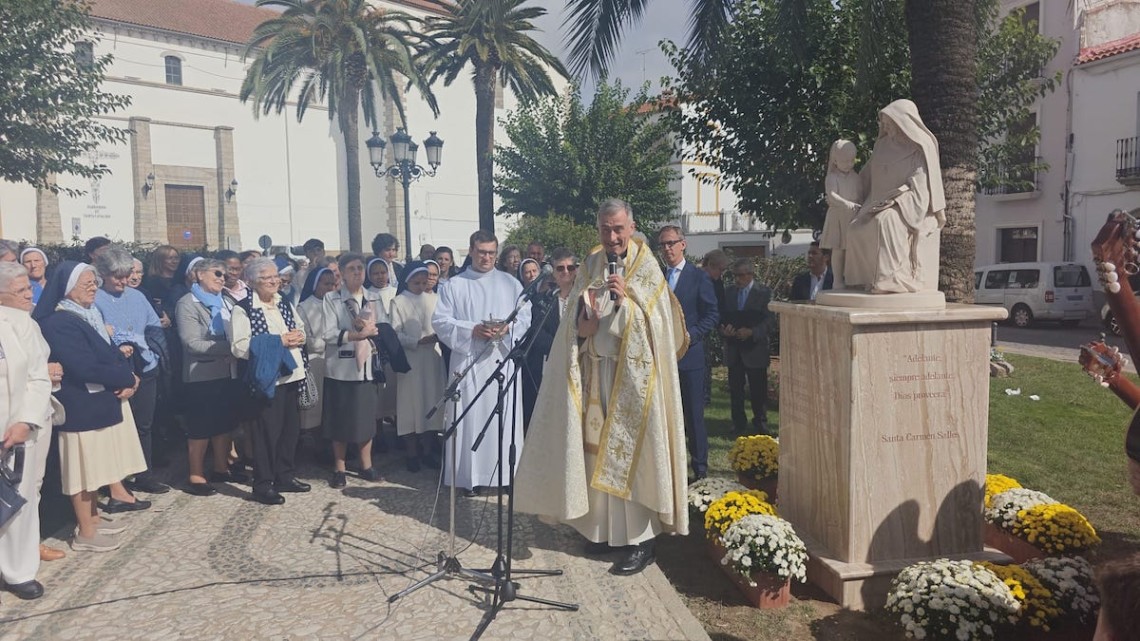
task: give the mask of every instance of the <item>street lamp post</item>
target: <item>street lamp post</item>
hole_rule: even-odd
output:
[[[411,183],[425,175],[431,177],[435,176],[441,161],[441,152],[444,141],[437,136],[435,131],[431,131],[429,137],[423,141],[429,167],[426,168],[417,164],[417,154],[419,147],[406,132],[404,128],[399,128],[389,138],[388,144],[379,135],[379,131],[374,131],[372,137],[366,141],[371,165],[377,177],[387,176],[400,181],[403,187],[404,203],[406,260],[409,264],[412,259],[412,244],[409,189]],[[385,147],[391,143],[393,164],[385,168],[384,161]]]

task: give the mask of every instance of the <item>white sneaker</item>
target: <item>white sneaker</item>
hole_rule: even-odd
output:
[[[76,551],[105,552],[113,551],[119,547],[121,543],[99,531],[95,536],[87,538],[79,536],[78,531],[71,542],[71,548]]]
[[[117,535],[127,530],[127,526],[123,524],[115,522],[104,521],[97,524],[97,532],[102,535]]]

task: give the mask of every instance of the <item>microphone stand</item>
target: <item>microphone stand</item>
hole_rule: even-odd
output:
[[[519,594],[520,585],[511,579],[515,573],[532,576],[561,576],[564,572],[559,569],[547,569],[515,570],[512,563],[514,519],[514,477],[517,461],[517,430],[512,427],[507,462],[509,483],[504,487],[503,476],[502,446],[505,436],[504,400],[508,392],[513,392],[512,407],[517,408],[518,392],[517,380],[522,365],[534,344],[539,330],[555,305],[549,304],[540,322],[533,322],[526,333],[512,348],[493,373],[488,381],[494,380],[498,382],[498,396],[494,412],[488,419],[471,448],[476,451],[497,413],[499,453],[498,478],[500,489],[497,501],[499,520],[498,547],[496,559],[491,572],[494,578],[494,588],[471,586],[471,590],[492,594],[491,606],[471,636],[472,641],[479,639],[508,603],[518,600],[540,604],[567,611],[578,611],[580,605]],[[507,488],[506,546],[503,547],[503,487]],[[503,369],[508,362],[514,363],[514,367],[509,380],[504,383]],[[518,421],[517,412],[512,412],[513,420]]]
[[[461,414],[457,411],[460,395],[460,384],[476,365],[496,343],[488,340],[475,358],[461,371],[457,371],[441,397],[426,415],[427,420],[431,418],[450,401],[453,406],[454,421],[442,434],[443,439],[450,442],[450,452],[452,481],[449,492],[449,551],[439,551],[437,558],[437,571],[405,589],[390,596],[387,603],[392,603],[418,590],[444,578],[455,576],[464,576],[477,581],[489,583],[496,582],[501,571],[495,568],[502,567],[497,557],[495,567],[475,570],[464,568],[456,555],[456,517],[457,434],[457,427],[493,380],[501,379],[502,362]],[[527,296],[521,296],[515,308],[504,322],[504,326],[510,326],[528,300]],[[502,550],[502,529],[500,524],[497,550]],[[499,464],[499,482],[502,487],[502,468]],[[501,422],[501,408],[497,405],[496,409],[499,413]],[[501,504],[499,510],[501,523]]]

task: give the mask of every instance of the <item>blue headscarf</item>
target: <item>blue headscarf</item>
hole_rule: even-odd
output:
[[[223,300],[220,293],[214,294],[207,292],[201,287],[199,283],[194,283],[190,290],[192,295],[209,309],[211,315],[210,334],[214,336],[225,336],[225,324]]]
[[[310,271],[301,290],[298,302],[302,302],[313,295],[318,282],[322,274],[327,273],[333,273],[326,267],[322,267]]]

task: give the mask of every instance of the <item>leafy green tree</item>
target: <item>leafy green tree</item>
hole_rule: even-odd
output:
[[[580,91],[576,89],[566,98],[551,99],[525,104],[507,116],[504,124],[513,146],[499,147],[497,154],[499,193],[503,203],[498,213],[522,213],[534,216],[563,215],[579,224],[594,226],[597,204],[608,197],[621,197],[630,203],[640,224],[662,220],[674,215],[678,196],[669,189],[669,182],[677,176],[670,164],[673,156],[668,136],[668,122],[655,112],[655,105],[649,102],[646,86],[628,103],[629,91],[619,83],[609,84],[603,80],[590,104],[583,104]]]
[[[1024,157],[1025,142],[1037,135],[1035,126],[1023,134],[1006,136],[1012,125],[1022,121],[1034,99],[1055,88],[1055,79],[1037,80],[1040,70],[1056,52],[1056,45],[1013,17],[999,21],[996,0],[972,0],[955,7],[943,6],[957,2],[898,0],[743,0],[709,65],[693,63],[693,52],[664,44],[679,75],[669,87],[684,107],[670,114],[679,141],[721,172],[737,194],[741,209],[777,227],[821,226],[826,207],[821,192],[830,143],[839,137],[855,141],[864,160],[877,136],[877,111],[896,98],[912,97],[940,142],[949,220],[943,232],[942,288],[954,301],[972,298],[975,175],[978,164],[990,155],[1007,170],[1019,149]],[[1007,171],[1001,181],[1020,175]],[[986,143],[979,151],[979,132]]]
[[[639,22],[651,0],[566,0],[567,15],[563,26],[569,30],[566,40],[570,49],[569,58],[572,71],[580,78],[588,72],[599,78],[607,75],[608,67],[615,54],[623,31]],[[695,61],[705,62],[717,49],[722,36],[732,20],[738,0],[690,0],[689,29],[686,46],[693,54]],[[662,0],[655,6],[663,10],[675,9],[676,0]]]
[[[240,90],[241,102],[252,101],[255,115],[284,112],[288,101],[295,100],[298,121],[302,120],[308,106],[315,102],[327,103],[329,120],[336,119],[345,144],[349,244],[352,251],[362,250],[358,113],[362,107],[366,125],[377,128],[377,99],[392,101],[406,125],[404,108],[400,98],[400,76],[417,87],[434,112],[439,114],[435,99],[414,61],[418,20],[407,14],[372,7],[368,0],[257,0],[257,5],[282,8],[281,16],[267,20],[256,28],[247,47],[246,56],[255,55]]]
[[[537,30],[532,21],[546,14],[544,7],[520,7],[528,0],[457,0],[453,3],[434,0],[447,14],[427,18],[430,42],[422,54],[432,84],[440,78],[447,87],[470,65],[476,98],[475,116],[479,219],[481,229],[494,231],[494,171],[493,164],[496,79],[524,101],[556,94],[556,89],[548,68],[565,77],[567,73],[559,60],[529,34]]]
[[[567,217],[558,215],[542,216],[529,216],[522,216],[519,222],[508,234],[502,245],[512,244],[525,248],[529,243],[537,241],[543,244],[548,254],[557,247],[566,247],[572,251],[579,260],[583,260],[589,253],[591,249],[599,244],[599,235],[595,225],[577,223]]]
[[[0,178],[74,196],[84,192],[58,186],[53,178],[58,174],[68,174],[91,179],[110,173],[108,168],[84,157],[102,145],[122,143],[126,140],[127,130],[107,125],[96,119],[130,105],[130,98],[101,91],[105,71],[112,61],[110,54],[87,59],[75,53],[76,44],[83,48],[92,38],[88,3],[81,0],[22,0],[0,2]]]

